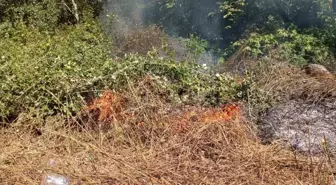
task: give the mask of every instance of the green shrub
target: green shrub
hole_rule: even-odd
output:
[[[198,59],[202,54],[206,53],[207,49],[209,49],[209,45],[207,41],[198,37],[193,34],[190,34],[190,37],[186,39],[181,39],[181,40],[186,46],[188,53],[190,56],[186,58]]]
[[[68,0],[0,0],[0,21],[4,20],[8,20],[13,23],[19,22],[23,22],[27,25],[40,27],[40,29],[45,29],[49,30],[53,29],[60,24],[73,24],[81,22],[85,22],[89,18],[97,18],[100,14],[103,8],[103,0],[78,0],[74,1]]]
[[[66,116],[76,113],[82,109],[88,98],[98,95],[103,89],[111,89],[117,91],[121,91],[127,86],[148,75],[152,76],[158,79],[163,89],[170,97],[172,101],[185,103],[215,105],[241,97],[240,85],[236,84],[233,78],[224,74],[213,75],[203,67],[193,62],[177,62],[173,60],[160,58],[158,52],[154,51],[147,55],[142,52],[142,55],[130,54],[123,58],[112,60],[109,46],[111,42],[105,36],[98,21],[88,17],[84,20],[76,24],[60,24],[59,16],[63,10],[57,9],[58,4],[48,0],[32,2],[6,7],[6,15],[14,15],[5,19],[0,24],[0,84],[0,121],[7,122],[9,117],[17,117],[20,113],[33,111],[38,114],[44,116],[60,113]],[[190,39],[185,41],[186,46],[194,57],[201,55],[206,51],[207,43],[192,35]]]
[[[184,103],[199,104],[216,105],[230,101],[239,98],[240,94],[241,86],[235,82],[234,78],[224,74],[211,74],[208,72],[201,66],[193,62],[177,62],[173,60],[169,60],[158,57],[158,54],[154,52],[146,56],[130,55],[128,56],[120,62],[113,63],[112,71],[108,71],[106,76],[103,78],[104,84],[113,89],[119,89],[128,84],[128,81],[134,81],[146,75],[150,75],[158,78],[161,82],[163,87],[173,100],[177,100]]]
[[[278,29],[275,33],[263,34],[254,33],[247,39],[236,42],[233,46],[243,46],[245,43],[244,50],[252,57],[257,58],[261,58],[265,56],[282,61],[288,61],[293,64],[302,65],[309,63],[316,63],[325,64],[333,58],[330,50],[322,41],[322,40],[310,34],[304,34],[300,33],[295,29]]]
[[[68,112],[68,109],[76,109],[79,105],[79,97],[73,96],[79,90],[89,81],[102,74],[105,64],[109,62],[108,57],[101,32],[98,24],[94,22],[89,22],[73,26],[68,26],[58,29],[51,33],[47,32],[41,32],[35,27],[23,25],[12,27],[10,23],[6,22],[0,25],[1,29],[0,34],[2,38],[0,41],[0,75],[0,110],[2,118],[33,108],[37,108],[43,110],[43,112],[56,111]],[[65,108],[67,110],[60,110]]]
[[[56,2],[57,1],[49,0],[43,0],[45,1],[30,3],[22,3],[24,4],[18,6],[16,5],[9,6],[5,11],[7,21],[9,21],[14,24],[23,24],[27,25],[41,29],[48,30],[54,30],[57,25],[59,21],[59,18],[61,14],[61,11]]]
[[[57,112],[65,114],[75,113],[81,109],[85,99],[89,96],[97,95],[99,91],[106,88],[120,90],[131,81],[135,81],[147,75],[158,77],[172,100],[177,100],[187,103],[201,103],[216,104],[228,101],[237,96],[239,87],[232,78],[225,75],[211,75],[200,66],[192,62],[176,62],[172,60],[166,60],[159,57],[155,52],[146,56],[129,55],[119,61],[114,62],[109,58],[107,45],[99,25],[95,22],[88,22],[71,26],[65,26],[61,29],[57,29],[53,32],[42,32],[33,27],[29,27],[23,24],[14,28],[10,23],[6,22],[0,25],[1,29],[0,35],[4,38],[0,41],[0,74],[0,82],[1,86],[0,93],[0,110],[2,118],[28,111],[32,109],[40,111],[42,115],[53,114]]]

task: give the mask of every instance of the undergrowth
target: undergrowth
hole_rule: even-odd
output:
[[[250,57],[256,58],[257,60],[264,57],[273,59],[281,61],[286,61],[295,65],[303,66],[309,63],[317,63],[322,64],[328,67],[333,67],[334,60],[333,55],[330,49],[324,44],[322,40],[312,34],[300,33],[297,29],[293,28],[280,28],[275,31],[271,33],[251,33],[247,39],[243,39],[238,41],[234,43],[231,47],[243,47],[243,51]]]
[[[53,111],[67,112],[72,109],[77,109],[81,98],[77,94],[82,91],[93,90],[93,86],[88,84],[94,79],[102,75],[105,69],[110,63],[99,27],[96,22],[88,22],[79,25],[66,27],[50,32],[42,32],[32,27],[28,27],[23,24],[17,24],[14,28],[8,23],[2,23],[0,47],[1,53],[0,61],[1,65],[0,70],[1,75],[0,80],[1,85],[0,94],[1,98],[0,103],[1,117],[3,118],[33,109],[39,109],[44,113],[53,115]]]
[[[41,32],[37,29],[20,24],[15,27],[5,23],[0,25],[4,28],[1,33],[4,38],[0,42],[0,47],[2,51],[0,60],[2,65],[0,69],[1,73],[0,107],[2,120],[6,122],[16,118],[22,112],[31,111],[43,116],[59,113],[70,116],[78,112],[88,99],[99,95],[100,90],[109,89],[120,90],[126,85],[146,75],[150,75],[160,81],[161,87],[171,97],[171,101],[179,102],[215,105],[232,100],[240,96],[240,85],[231,77],[223,74],[211,75],[200,65],[187,61],[177,63],[173,60],[161,58],[158,53],[154,51],[145,55],[130,54],[120,59],[110,60],[107,46],[98,24],[93,21],[73,26],[66,26],[62,29],[58,29],[53,32]]]

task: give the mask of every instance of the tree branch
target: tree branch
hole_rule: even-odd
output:
[[[73,8],[73,13],[75,17],[77,22],[79,22],[78,5],[77,7],[77,5],[75,1],[76,0],[72,0]]]
[[[72,2],[73,9],[72,9],[68,6],[64,0],[62,0],[63,5],[67,8],[69,12],[71,12],[74,16],[76,20],[76,22],[79,22],[79,18],[78,7],[75,1],[76,0],[71,0]]]

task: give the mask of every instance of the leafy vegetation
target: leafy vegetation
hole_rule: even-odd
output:
[[[315,1],[309,0],[294,1],[290,0],[263,0],[253,1],[247,0],[233,1],[229,0],[203,1],[196,1],[198,2],[174,0],[175,1],[166,1],[167,4],[162,5],[162,2],[157,3],[153,3],[155,17],[153,19],[149,14],[146,20],[150,22],[162,24],[167,30],[185,37],[187,33],[194,33],[203,39],[207,39],[211,45],[219,45],[224,48],[223,55],[227,60],[243,46],[251,54],[258,57],[262,56],[275,57],[275,59],[288,60],[294,64],[321,63],[327,65],[330,69],[334,68],[333,62],[335,53],[335,22],[334,15],[331,8],[331,2],[327,0],[319,0]],[[200,17],[197,15],[205,15],[205,17]],[[272,55],[269,54],[272,49]]]
[[[66,115],[72,115],[81,110],[88,100],[98,95],[101,90],[108,89],[120,90],[131,81],[135,81],[147,75],[159,78],[165,93],[169,95],[174,102],[179,102],[208,105],[218,105],[225,102],[247,99],[251,80],[237,83],[237,79],[224,74],[216,74],[204,64],[196,64],[197,60],[209,50],[213,50],[213,41],[204,39],[207,33],[201,31],[197,25],[191,25],[194,13],[188,12],[180,19],[173,20],[180,24],[185,24],[181,27],[189,36],[178,40],[186,50],[184,54],[184,61],[176,63],[174,56],[174,48],[170,48],[167,41],[169,36],[157,26],[143,27],[127,34],[119,32],[115,29],[111,29],[108,33],[103,31],[98,16],[103,7],[102,1],[17,1],[3,0],[0,4],[2,10],[0,28],[0,34],[3,39],[0,41],[1,57],[1,72],[0,109],[2,121],[7,122],[24,112],[34,111],[44,116],[59,113]],[[221,21],[226,24],[221,30],[230,33],[221,40],[230,40],[232,44],[223,50],[224,56],[229,57],[237,51],[244,53],[245,57],[255,60],[271,59],[279,61],[286,61],[300,66],[310,63],[320,63],[332,69],[334,63],[334,34],[335,24],[329,4],[322,0],[312,2],[308,1],[299,2],[283,1],[274,4],[262,0],[250,2],[246,0],[238,1],[223,1],[217,2],[215,10],[211,2],[207,2],[205,10],[212,19],[211,23],[217,23],[222,26]],[[202,6],[206,2],[200,1],[195,4],[191,2],[165,1],[160,10],[168,16],[163,19],[158,20],[164,27],[168,19],[172,20],[175,13],[182,9]],[[147,10],[157,7],[157,1],[141,8]],[[305,23],[302,15],[307,12],[311,12],[306,16],[312,20]],[[118,27],[119,22],[111,21],[112,27]],[[213,17],[221,14],[220,21]],[[162,51],[170,57],[162,57]],[[152,19],[145,14],[149,23]],[[188,26],[196,26],[189,30]],[[249,18],[253,22],[246,22]],[[127,7],[130,3],[122,5]],[[116,58],[111,60],[111,55]]]
[[[254,0],[154,0],[144,4],[136,0],[91,0],[0,0],[0,146],[6,149],[0,160],[0,180],[17,181],[33,184],[44,169],[52,169],[61,172],[69,168],[71,177],[87,184],[134,183],[154,182],[158,184],[173,183],[216,184],[226,182],[241,184],[289,184],[294,182],[304,184],[327,184],[333,176],[333,169],[328,154],[320,162],[293,152],[279,144],[263,145],[257,136],[256,121],[259,115],[272,106],[293,98],[322,99],[326,96],[333,96],[334,82],[332,77],[325,82],[304,73],[300,67],[310,63],[318,63],[335,70],[336,35],[336,24],[328,0]],[[229,70],[231,62],[244,65],[241,73]],[[39,164],[42,162],[50,164],[58,151],[61,166]],[[211,55],[210,63],[205,59],[207,55]],[[105,8],[115,10],[108,13]]]
[[[169,36],[157,26],[135,27],[134,31],[123,33],[114,28],[107,32],[97,17],[103,8],[101,1],[15,1],[5,0],[0,3],[1,13],[0,36],[4,39],[0,41],[1,82],[0,97],[0,116],[3,122],[7,122],[21,113],[33,111],[44,116],[60,113],[68,116],[80,111],[87,102],[105,89],[120,91],[126,85],[148,75],[158,78],[166,94],[170,97],[172,102],[179,103],[210,105],[219,105],[226,102],[240,100],[248,100],[249,88],[254,84],[247,78],[238,82],[237,78],[212,71],[206,64],[196,64],[201,57],[214,48],[213,41],[204,39],[211,30],[207,33],[200,30],[200,25],[191,25],[194,13],[189,11],[180,19],[173,20],[180,24],[186,24],[178,28],[184,29],[188,37],[177,40],[185,50],[183,61],[176,62],[174,56],[176,51],[168,45]],[[155,2],[141,8],[147,10],[164,6],[157,10],[168,15],[163,19],[158,20],[164,27],[168,20],[172,20],[175,13],[192,7],[205,5],[211,22],[223,26],[220,22],[224,21],[223,33],[231,33],[221,39],[232,43],[221,52],[227,57],[232,57],[234,53],[244,53],[244,57],[255,60],[271,59],[278,61],[285,61],[301,66],[310,63],[319,63],[331,68],[335,66],[334,57],[335,53],[334,36],[335,24],[329,4],[322,0],[312,2],[304,1],[300,4],[287,0],[273,4],[262,0],[250,2],[246,0],[236,1],[222,1],[215,3],[216,9],[211,2],[193,2],[165,1],[162,5]],[[112,16],[111,26],[115,28],[120,27],[120,22],[115,21],[116,16]],[[312,20],[305,23],[302,14],[311,12],[306,16]],[[214,17],[218,14],[222,16],[220,21]],[[154,21],[145,14],[148,22]],[[189,26],[195,26],[190,31]],[[130,3],[122,5],[128,7]],[[169,57],[162,57],[163,53]]]
[[[1,96],[1,116],[4,117],[21,112],[27,111],[31,108],[37,108],[47,112],[56,110],[68,112],[68,110],[58,110],[78,107],[79,97],[76,96],[76,92],[92,89],[93,85],[88,83],[94,79],[102,75],[109,62],[108,57],[98,25],[94,22],[88,22],[83,24],[79,24],[75,27],[65,27],[53,31],[53,33],[41,32],[36,28],[23,25],[18,26],[14,28],[9,25],[1,24],[6,29],[2,29],[3,38],[0,42],[1,54],[1,88],[0,92]]]
[[[1,35],[3,39],[0,41],[1,59],[1,74],[0,107],[1,117],[5,122],[23,112],[32,111],[42,116],[60,114],[71,115],[79,111],[86,104],[86,100],[98,95],[99,91],[107,88],[119,90],[128,83],[146,75],[150,75],[160,78],[169,95],[177,101],[187,101],[196,103],[215,104],[228,101],[238,96],[239,86],[233,79],[224,75],[210,75],[199,65],[189,62],[178,62],[162,59],[155,53],[143,56],[129,55],[120,62],[113,62],[109,57],[108,45],[98,22],[93,20],[94,16],[88,17],[86,21],[73,25],[63,25],[57,26],[57,9],[55,10],[54,4],[48,1],[44,1],[39,4],[25,4],[21,10],[30,13],[25,21],[18,17],[1,23]],[[190,39],[185,41],[192,55],[199,55],[205,52],[206,42],[200,41],[192,35]],[[50,4],[54,6],[50,8],[55,14],[47,14],[40,10]],[[214,101],[211,95],[216,95]]]
[[[257,59],[265,56],[282,61],[288,61],[291,63],[299,65],[305,65],[308,63],[317,63],[326,65],[330,64],[327,62],[332,62],[333,56],[332,52],[329,49],[321,40],[315,37],[311,34],[301,34],[295,29],[288,28],[290,29],[279,29],[274,33],[264,34],[252,33],[248,39],[243,39],[237,42],[232,46],[237,47],[242,47],[245,43],[244,51],[248,52],[249,55]]]

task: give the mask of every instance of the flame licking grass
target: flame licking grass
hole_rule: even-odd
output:
[[[222,106],[222,108],[214,108],[206,110],[203,114],[200,115],[200,122],[209,123],[222,122],[231,121],[235,119],[239,118],[240,114],[240,108],[238,105],[234,104],[230,104]]]
[[[96,99],[95,99],[86,107],[85,112],[90,114],[95,121],[107,123],[108,122],[116,121],[114,120],[120,121],[124,119],[126,115],[124,113],[124,107],[125,99],[118,95],[113,93],[109,90],[105,90],[102,96]]]
[[[176,119],[171,120],[172,126],[173,124],[173,129],[178,133],[184,133],[188,131],[192,126],[193,123],[211,124],[216,123],[220,123],[233,121],[238,119],[239,121],[241,118],[241,111],[240,107],[236,104],[226,104],[228,105],[224,105],[219,108],[208,108],[192,107],[188,110],[183,113],[182,116],[176,116]]]
[[[193,123],[209,124],[216,123],[220,123],[232,121],[236,120],[241,118],[241,111],[240,107],[236,104],[228,104],[222,106],[218,108],[204,108],[196,106],[192,106],[188,108],[184,108],[180,110],[178,110],[179,114],[173,113],[167,113],[166,118],[169,118],[165,121],[170,125],[171,125],[175,133],[183,133],[189,130],[193,125]],[[126,103],[127,99],[116,93],[112,93],[110,90],[106,90],[99,98],[97,98],[90,103],[88,105],[85,109],[85,113],[90,116],[93,121],[97,123],[107,125],[117,123],[128,124],[136,122],[139,127],[145,124],[136,120],[143,120],[140,114],[135,113],[131,113],[127,110]],[[155,114],[155,117],[159,116],[159,109],[156,113],[152,111],[152,114]]]

